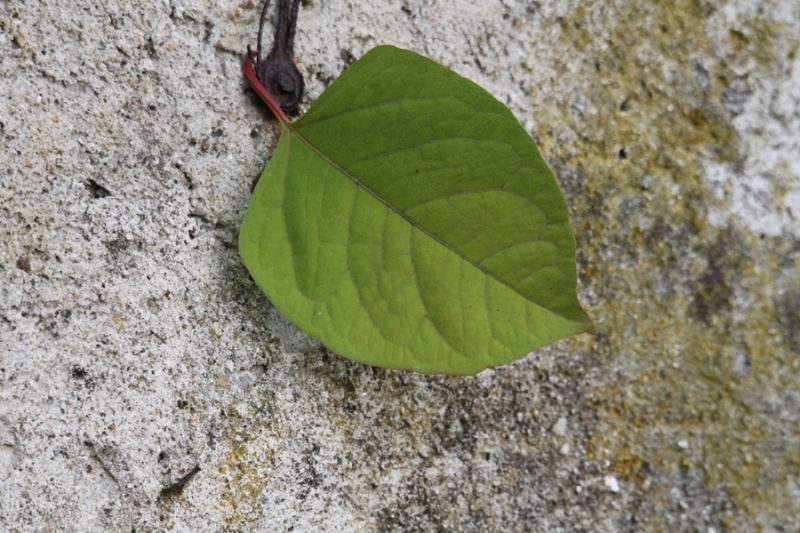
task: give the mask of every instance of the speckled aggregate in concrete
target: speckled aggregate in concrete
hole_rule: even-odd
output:
[[[248,1],[26,2],[5,0],[0,9],[0,531],[798,531],[800,523],[800,2],[686,0],[593,2],[559,1],[425,1],[303,2],[296,49],[308,86],[306,108],[345,67],[376,44],[388,43],[418,51],[473,79],[508,104],[536,139],[563,186],[578,242],[580,296],[599,331],[557,343],[513,364],[468,378],[427,377],[366,367],[325,352],[272,309],[240,264],[235,245],[252,184],[275,147],[277,127],[245,84],[239,65],[246,45],[255,41],[259,8]],[[160,491],[198,464],[201,470],[179,494],[160,499]]]

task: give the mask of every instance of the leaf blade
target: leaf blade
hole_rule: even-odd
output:
[[[575,250],[564,201],[553,176],[533,142],[508,109],[475,84],[414,53],[381,46],[357,62],[334,83],[301,119],[288,126],[255,192],[243,224],[240,248],[243,261],[274,304],[306,332],[348,358],[391,368],[408,368],[427,373],[471,373],[515,359],[563,336],[588,330],[592,326],[577,302],[574,257]],[[285,210],[282,230],[264,214],[271,209]],[[263,263],[294,263],[279,275],[266,272]]]

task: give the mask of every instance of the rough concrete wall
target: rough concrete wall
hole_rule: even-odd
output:
[[[358,365],[321,349],[274,311],[243,269],[236,251],[237,232],[254,182],[277,143],[277,126],[244,83],[240,65],[245,45],[256,40],[258,9],[251,1],[3,1],[0,7],[0,531],[798,531],[800,519],[800,2],[675,0],[393,1],[303,2],[296,53],[308,86],[306,108],[347,64],[381,42],[423,53],[483,85],[511,108],[536,139],[564,188],[578,242],[580,296],[600,332],[565,340],[512,364],[468,378],[428,377]],[[198,464],[202,469],[179,494],[159,500],[160,490]]]

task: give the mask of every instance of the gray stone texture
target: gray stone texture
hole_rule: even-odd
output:
[[[296,531],[799,531],[800,519],[800,2],[695,0],[584,2],[565,0],[424,0],[306,1],[301,6],[296,53],[307,82],[306,109],[347,65],[379,43],[417,50],[479,83],[511,108],[551,162],[565,193],[578,243],[579,294],[599,333],[561,341],[510,365],[465,378],[421,375],[371,368],[331,354],[272,309],[240,263],[235,246],[253,183],[274,150],[280,128],[245,83],[240,67],[246,44],[255,42],[259,9],[252,1],[5,1],[0,2],[0,531]],[[202,468],[179,493],[160,493],[196,465]]]

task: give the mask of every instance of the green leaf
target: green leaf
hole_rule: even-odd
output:
[[[470,374],[514,360],[539,347],[569,335],[592,330],[591,323],[576,299],[575,244],[565,202],[552,173],[528,134],[505,106],[472,82],[415,53],[383,45],[367,53],[326,90],[303,117],[286,125],[275,154],[261,177],[246,214],[238,243],[244,264],[275,306],[302,330],[342,356],[371,365],[429,373]]]

